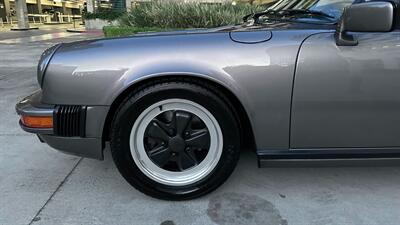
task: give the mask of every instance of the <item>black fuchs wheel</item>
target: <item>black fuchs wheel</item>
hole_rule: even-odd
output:
[[[187,79],[163,79],[141,87],[127,97],[120,106],[116,113],[112,123],[111,140],[111,149],[113,158],[120,172],[129,183],[139,190],[153,197],[170,200],[182,200],[196,198],[211,192],[222,184],[230,175],[233,171],[239,158],[240,142],[239,126],[232,106],[223,94],[203,83]]]

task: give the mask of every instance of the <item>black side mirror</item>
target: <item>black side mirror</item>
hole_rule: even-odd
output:
[[[356,40],[354,36],[347,33],[348,32],[388,32],[392,30],[394,22],[394,7],[392,3],[388,2],[381,2],[369,2],[351,5],[344,10],[342,17],[335,35],[336,42],[338,46],[354,46],[358,45],[358,40]]]

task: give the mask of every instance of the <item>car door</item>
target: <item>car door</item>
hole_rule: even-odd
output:
[[[319,149],[340,148],[371,148],[400,147],[400,30],[390,32],[380,33],[353,33],[360,43],[356,46],[337,46],[335,40],[333,32],[316,34],[308,38],[303,44],[299,53],[293,88],[292,110],[290,140],[291,149],[306,149],[315,148]]]

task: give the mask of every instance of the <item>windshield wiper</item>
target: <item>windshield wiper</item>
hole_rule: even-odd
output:
[[[298,14],[309,15],[316,15],[324,17],[331,19],[335,19],[335,17],[321,11],[315,11],[307,9],[289,9],[287,10],[268,10],[261,12],[250,14],[244,17],[243,20],[244,22],[248,22],[250,18],[254,20],[254,23],[259,23],[259,18],[262,16],[270,15],[268,16],[273,16],[276,18],[268,18],[271,19],[279,20],[279,17],[289,16]]]
[[[276,15],[278,11],[274,10],[267,10],[265,11],[259,12],[250,14],[245,16],[244,18],[243,16],[243,21],[246,22],[248,22],[250,18],[254,20],[254,23],[258,23],[258,19],[262,16],[267,15]]]
[[[306,9],[289,9],[287,10],[282,10],[283,14],[287,13],[288,14],[294,15],[296,14],[311,15],[315,15],[324,17],[328,18],[335,19],[335,17],[326,13],[321,11],[317,11]]]

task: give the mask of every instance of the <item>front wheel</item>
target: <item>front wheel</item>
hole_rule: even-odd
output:
[[[126,98],[117,111],[112,124],[111,143],[112,156],[120,172],[129,183],[139,190],[151,196],[164,199],[175,200],[189,199],[201,196],[210,192],[218,187],[229,177],[236,165],[239,157],[239,138],[238,124],[232,106],[222,93],[207,88],[204,84],[191,81],[179,80],[161,81],[144,86]]]

